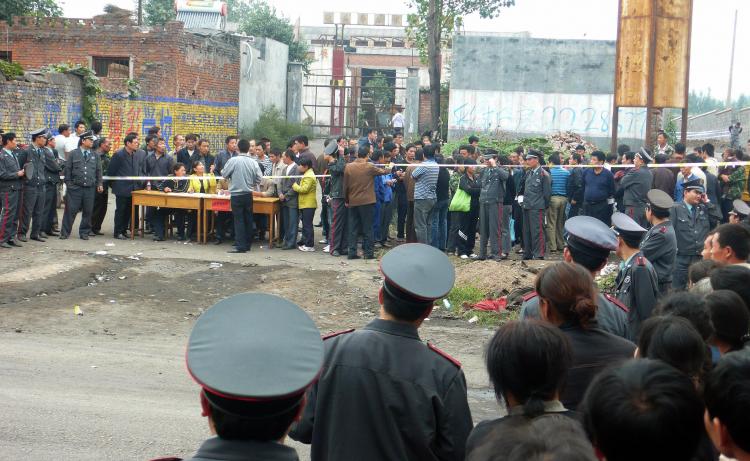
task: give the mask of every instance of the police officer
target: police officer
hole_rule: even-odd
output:
[[[639,248],[639,244],[647,231],[628,216],[623,213],[615,212],[612,217],[613,228],[618,233],[618,243],[617,254],[622,260],[616,280],[616,290],[615,295],[618,299],[629,307],[628,319],[630,338],[634,342],[637,338],[642,322],[650,317],[659,295],[658,277],[652,265],[643,255]]]
[[[197,320],[189,338],[186,356],[188,372],[202,388],[200,395],[202,415],[208,418],[210,431],[216,435],[203,443],[191,461],[226,460],[299,461],[295,449],[283,444],[289,427],[300,415],[305,403],[305,392],[318,376],[323,359],[323,343],[314,322],[300,307],[278,296],[260,293],[244,293],[222,300],[208,310]],[[161,458],[175,460],[179,458]]]
[[[566,246],[563,251],[563,260],[567,262],[574,262],[586,268],[595,276],[607,263],[610,253],[616,250],[618,242],[616,233],[599,219],[588,216],[578,216],[568,219],[565,223]],[[598,308],[596,315],[597,327],[607,332],[623,338],[630,337],[628,326],[628,307],[610,294],[599,293],[597,301]],[[540,319],[539,298],[537,292],[532,292],[523,297],[520,319]]]
[[[676,290],[684,290],[687,285],[689,265],[700,260],[705,238],[717,219],[716,205],[710,202],[706,197],[702,179],[697,178],[684,183],[683,200],[675,203],[671,208],[670,217],[674,227],[677,243],[677,254],[672,287]]]
[[[382,258],[381,265],[384,281],[378,297],[381,304],[380,316],[361,330],[335,333],[324,338],[325,350],[324,370],[319,380],[311,389],[303,417],[290,434],[293,439],[312,445],[311,459],[332,461],[349,460],[463,460],[466,439],[473,426],[467,399],[466,381],[459,362],[431,345],[422,342],[418,334],[419,327],[432,310],[434,301],[446,295],[454,285],[455,271],[447,256],[436,248],[423,244],[405,244],[394,248]]]
[[[64,173],[67,190],[64,216],[60,235],[60,239],[67,239],[71,233],[73,224],[79,211],[83,211],[79,229],[79,237],[84,240],[88,240],[91,232],[91,218],[96,192],[103,192],[101,163],[99,158],[92,150],[95,137],[92,131],[86,131],[80,135],[78,148],[70,152],[65,167]]]
[[[525,156],[528,168],[524,180],[524,191],[519,201],[523,210],[523,243],[524,251],[523,260],[536,259],[543,259],[546,251],[544,225],[545,211],[549,206],[551,195],[551,179],[548,172],[541,168],[540,161],[541,153],[531,149]]]
[[[17,144],[15,132],[2,133],[2,148],[0,152],[0,247],[4,248],[21,247],[15,240],[16,231],[18,226],[18,211],[19,197],[22,191],[22,182],[25,172],[22,168],[16,153]]]
[[[643,227],[648,227],[648,222],[646,216],[647,193],[651,187],[653,180],[652,174],[646,165],[653,160],[646,149],[642,148],[637,152],[628,152],[625,157],[634,163],[634,168],[630,169],[620,181],[620,188],[617,195],[622,194],[622,203],[624,206],[625,213]]]
[[[487,154],[485,162],[486,167],[481,170],[480,174],[481,192],[479,198],[480,240],[479,259],[487,259],[487,244],[489,239],[490,247],[490,259],[501,259],[502,247],[502,232],[504,197],[507,181],[510,175],[507,167],[499,165],[496,151],[492,151]]]
[[[743,200],[739,199],[735,199],[733,202],[733,209],[728,213],[729,217],[729,223],[734,223],[734,224],[743,222],[748,224],[748,215],[750,215],[750,207]]]
[[[26,235],[31,229],[30,238],[40,242],[44,242],[40,235],[42,228],[42,220],[44,208],[46,175],[44,167],[45,147],[47,138],[49,135],[46,128],[42,128],[31,133],[32,145],[18,155],[19,162],[26,171],[22,195],[20,200],[17,239],[23,242],[27,241]]]
[[[670,195],[659,189],[652,189],[647,194],[648,205],[646,211],[646,217],[651,225],[640,244],[640,248],[643,254],[653,266],[657,273],[659,285],[659,291],[661,295],[667,294],[671,287],[677,249],[677,243],[674,229],[670,220],[670,211],[674,203]]]
[[[44,155],[44,168],[46,178],[44,208],[42,215],[42,236],[47,237],[60,235],[54,229],[57,223],[57,202],[58,184],[61,182],[60,177],[62,161],[58,158],[55,147],[56,143],[55,138],[50,136],[47,140]]]

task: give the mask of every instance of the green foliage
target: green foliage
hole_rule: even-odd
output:
[[[309,66],[313,60],[307,56],[308,48],[305,43],[295,39],[294,28],[289,19],[278,14],[276,8],[272,6],[265,0],[229,0],[228,5],[228,12],[229,20],[239,24],[239,32],[252,36],[269,38],[288,45],[289,49],[289,62],[302,62],[305,74],[309,73]]]
[[[519,145],[527,149],[534,149],[543,153],[546,159],[554,152],[551,144],[545,137],[531,137],[515,139],[490,137],[482,135],[476,135],[480,138],[479,145],[480,149],[494,149],[506,155],[514,151]],[[461,139],[448,142],[443,145],[441,150],[444,156],[449,156],[462,145],[469,145],[468,136]]]
[[[82,77],[83,81],[83,95],[81,108],[83,121],[89,126],[96,118],[98,104],[97,99],[103,92],[99,79],[91,68],[78,64],[66,63],[60,64],[53,64],[46,66],[41,69],[43,72],[54,73],[70,73]]]
[[[162,25],[176,18],[176,12],[173,0],[147,0],[143,6],[143,10],[145,14],[145,20],[146,24],[151,26]]]
[[[310,127],[306,125],[298,123],[291,123],[287,121],[282,113],[276,107],[271,107],[262,112],[250,133],[241,133],[246,137],[256,139],[263,137],[270,139],[273,146],[283,148],[293,136],[301,135],[312,136],[312,131]]]
[[[17,63],[12,63],[4,60],[0,60],[0,74],[4,75],[7,79],[11,79],[15,77],[22,76],[24,73],[23,69],[21,65]]]
[[[127,79],[126,84],[128,93],[128,97],[132,99],[137,98],[140,94],[141,89],[140,85],[139,80],[135,79]]]
[[[0,20],[4,20],[10,23],[12,16],[32,16],[40,18],[51,17],[58,17],[62,16],[62,11],[55,0],[3,0],[0,9]]]
[[[374,104],[377,109],[382,111],[389,110],[395,101],[395,94],[393,86],[386,77],[386,75],[380,72],[376,72],[371,79],[370,78],[364,86],[365,90],[372,99]]]
[[[478,288],[470,285],[456,285],[451,291],[446,298],[449,301],[452,315],[459,318],[467,321],[476,316],[478,325],[489,326],[496,326],[518,318],[519,314],[518,310],[507,310],[503,312],[472,310],[470,307],[482,300],[487,299],[487,295]],[[443,306],[442,300],[439,304]]]
[[[722,110],[726,108],[725,100],[720,100],[712,96],[710,89],[706,92],[700,92],[690,91],[688,99],[688,111],[690,115],[699,115],[714,110]],[[750,96],[742,94],[732,102],[732,107],[737,108],[742,108],[750,106]]]
[[[676,117],[670,114],[666,115],[666,121],[664,124],[664,131],[667,136],[668,140],[667,142],[672,145],[679,141],[677,137],[677,131],[678,129],[676,121]]]

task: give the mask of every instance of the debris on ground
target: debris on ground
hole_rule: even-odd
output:
[[[81,316],[84,314],[79,305],[75,305],[73,311],[74,309],[74,315]]]
[[[209,269],[217,269],[223,267],[223,264],[218,262],[211,262],[209,265]]]
[[[563,153],[567,156],[575,152],[575,148],[579,145],[583,145],[586,150],[586,154],[590,154],[594,151],[598,149],[596,145],[586,140],[580,135],[571,131],[561,131],[547,136],[547,139],[552,146],[553,150]]]
[[[495,299],[487,299],[474,304],[470,309],[477,310],[485,311],[498,312],[505,311],[507,307],[507,298],[505,296]]]

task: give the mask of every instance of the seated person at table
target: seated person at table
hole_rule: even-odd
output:
[[[152,225],[154,232],[154,241],[163,241],[165,234],[164,221],[167,216],[172,213],[174,214],[174,225],[177,229],[178,236],[178,240],[185,241],[185,226],[186,210],[180,209],[158,208],[155,213]],[[165,193],[184,193],[188,191],[189,181],[185,178],[186,166],[180,162],[176,162],[172,168],[173,173],[170,178],[162,181],[158,186],[158,190]],[[195,213],[194,209],[189,212]]]
[[[205,166],[202,161],[197,160],[192,163],[192,173],[189,177],[189,187],[187,192],[192,193],[196,193],[217,194],[217,181],[214,175],[214,165],[211,165],[208,175],[205,172]],[[196,230],[196,217],[197,213],[188,213],[188,237],[191,241],[195,240]],[[205,223],[206,229],[210,229],[213,218],[213,213],[208,213],[206,217],[208,221]]]

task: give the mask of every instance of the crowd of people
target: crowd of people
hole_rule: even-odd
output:
[[[200,400],[213,437],[205,441],[192,459],[237,459],[298,460],[295,450],[284,443],[287,437],[311,446],[311,460],[457,460],[486,461],[571,460],[678,461],[750,460],[750,348],[746,347],[750,325],[750,270],[745,264],[719,265],[707,276],[710,283],[700,294],[683,291],[662,296],[653,315],[644,320],[636,337],[612,330],[612,312],[603,302],[588,263],[601,257],[600,246],[619,237],[602,223],[590,230],[590,217],[574,217],[566,225],[571,235],[565,245],[577,258],[546,265],[536,276],[536,316],[502,324],[485,346],[486,370],[501,410],[499,417],[474,424],[461,363],[434,345],[420,341],[419,330],[437,302],[454,287],[455,269],[446,253],[426,244],[403,244],[387,252],[380,261],[384,280],[378,295],[380,314],[361,329],[335,332],[321,337],[313,321],[301,308],[280,297],[258,293],[242,294],[220,301],[197,320],[187,346],[187,369],[201,387]]]

